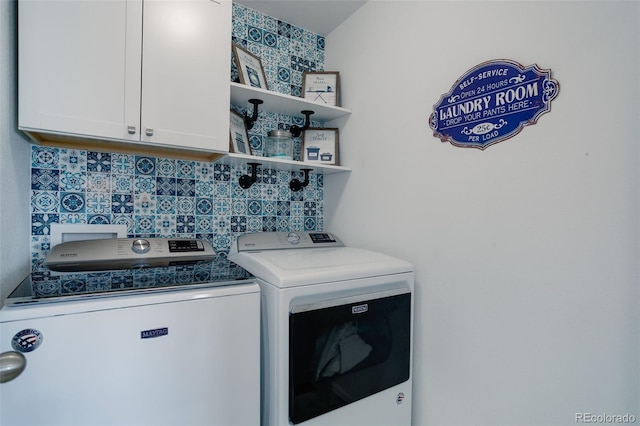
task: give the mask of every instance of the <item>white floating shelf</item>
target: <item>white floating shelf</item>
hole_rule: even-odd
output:
[[[341,107],[330,106],[317,103],[301,98],[262,89],[252,87],[247,85],[231,82],[231,104],[248,108],[250,113],[254,107],[249,103],[249,99],[259,99],[263,101],[263,104],[259,105],[259,110],[283,114],[293,116],[302,116],[301,110],[311,110],[315,112],[311,117],[312,120],[328,121],[351,114],[351,110]]]
[[[351,168],[340,166],[304,162],[292,160],[284,160],[266,157],[261,157],[235,153],[230,153],[216,162],[236,166],[244,166],[251,162],[260,163],[260,167],[294,172],[303,169],[312,169],[311,173],[333,174],[340,173],[351,172]]]

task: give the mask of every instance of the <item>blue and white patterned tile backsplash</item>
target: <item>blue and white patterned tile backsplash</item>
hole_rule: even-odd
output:
[[[302,90],[302,75],[304,71],[323,71],[325,56],[325,37],[283,21],[274,18],[238,4],[233,3],[232,42],[238,44],[260,58],[264,69],[269,90],[297,97],[301,96]],[[232,81],[237,81],[237,70],[232,66]]]
[[[31,160],[31,242],[32,270],[40,266],[50,250],[50,228],[52,223],[73,224],[125,224],[129,237],[172,237],[203,238],[209,240],[218,252],[227,252],[236,236],[247,232],[303,230],[323,230],[323,175],[310,174],[310,183],[303,191],[293,192],[288,187],[293,176],[302,179],[302,174],[260,168],[257,183],[246,190],[239,187],[238,178],[246,172],[246,168],[214,163],[189,161],[114,153],[33,146]],[[302,71],[324,69],[324,37],[234,3],[233,8],[233,42],[240,44],[261,58],[270,90],[299,97],[302,89]],[[259,117],[249,135],[254,155],[262,155],[267,132],[274,129],[288,129],[291,124],[302,125],[302,117],[286,116],[267,111],[260,111]],[[295,159],[300,159],[300,138],[294,138]],[[313,127],[323,127],[324,123],[312,120]],[[231,79],[237,78],[237,71],[231,66]],[[245,106],[234,106],[239,111],[243,113]]]
[[[264,69],[269,90],[300,98],[302,91],[302,77],[304,71],[323,71],[325,56],[325,37],[280,20],[233,2],[232,42],[241,46],[260,58]],[[271,130],[288,130],[291,125],[304,125],[303,115],[291,116],[274,113],[259,108],[259,116],[253,128],[247,131],[253,155],[263,155],[267,133]],[[301,138],[294,138],[294,160],[300,160]],[[231,74],[231,81],[238,81],[238,72],[232,61]],[[311,127],[324,127],[324,122],[315,120],[312,115]],[[234,105],[234,109],[241,113],[246,112],[246,105]]]
[[[288,188],[293,173],[259,168],[257,183],[245,190],[239,186],[238,178],[246,172],[246,168],[214,163],[48,147],[32,146],[31,165],[31,238],[32,268],[38,267],[50,251],[50,228],[52,223],[73,224],[125,224],[129,237],[179,237],[208,239],[218,252],[227,252],[236,237],[247,232],[303,230],[323,230],[323,175],[311,174],[309,187],[295,193]]]

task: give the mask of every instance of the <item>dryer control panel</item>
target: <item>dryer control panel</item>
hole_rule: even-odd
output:
[[[236,244],[232,247],[231,252],[256,251],[284,249],[297,249],[327,247],[344,247],[344,244],[333,234],[326,232],[307,232],[298,231],[294,232],[265,232],[244,234],[238,237]]]

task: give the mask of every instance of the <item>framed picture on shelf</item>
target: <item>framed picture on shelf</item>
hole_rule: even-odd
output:
[[[338,128],[311,128],[304,131],[302,141],[302,154],[303,162],[312,163],[318,163],[332,165],[339,165],[339,153]]]
[[[240,153],[250,155],[252,154],[247,130],[245,123],[244,117],[239,114],[235,111],[231,109],[230,114],[230,152]]]
[[[240,83],[254,87],[268,90],[268,86],[261,59],[252,53],[237,44],[232,44],[233,57],[239,74]]]
[[[312,102],[332,106],[339,106],[339,72],[303,72],[303,98]]]

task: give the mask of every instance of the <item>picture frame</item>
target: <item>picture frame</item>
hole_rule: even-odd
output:
[[[303,86],[302,97],[305,99],[315,103],[331,106],[339,106],[339,72],[327,71],[325,72],[303,72]]]
[[[317,163],[331,165],[339,165],[339,130],[336,128],[309,128],[303,132],[302,143],[302,158],[303,162],[312,163]]]
[[[232,109],[230,112],[230,137],[229,144],[230,152],[240,153],[250,155],[252,155],[251,148],[248,136],[248,133],[245,122],[244,117]]]
[[[262,62],[260,58],[244,48],[232,42],[233,59],[238,71],[240,83],[265,90],[269,90],[267,81]]]

